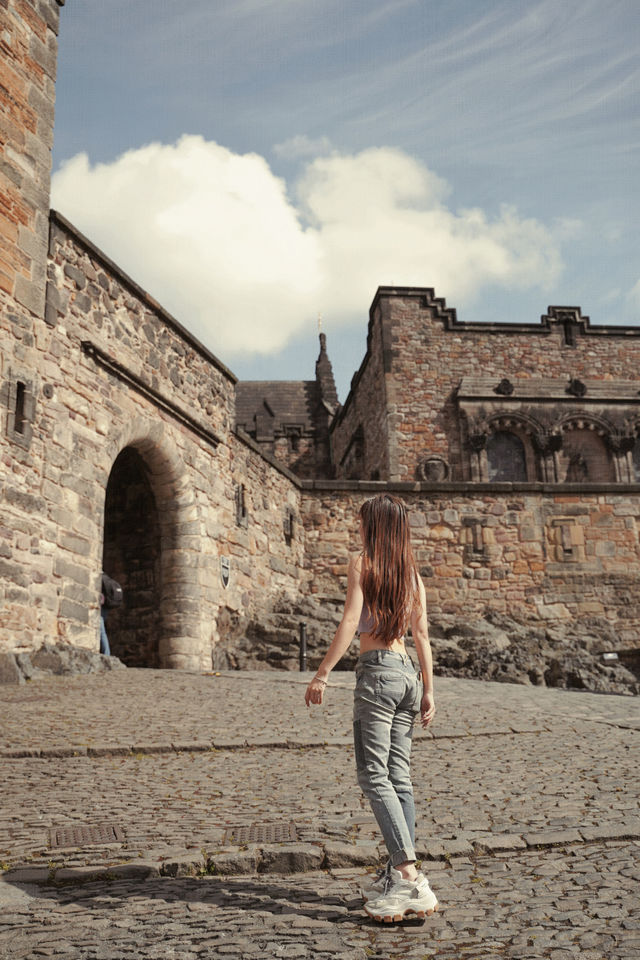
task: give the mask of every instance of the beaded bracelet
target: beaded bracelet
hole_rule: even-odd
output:
[[[315,681],[325,686],[327,685],[327,681],[315,676],[311,682]]]

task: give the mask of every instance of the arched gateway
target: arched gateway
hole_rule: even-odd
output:
[[[163,423],[138,419],[109,448],[110,467],[105,487],[103,569],[122,584],[125,595],[124,606],[110,612],[107,623],[111,652],[129,666],[200,669],[199,583],[196,570],[187,558],[197,556],[200,532],[195,497],[183,462]]]

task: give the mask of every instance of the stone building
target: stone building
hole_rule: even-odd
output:
[[[196,669],[210,666],[220,631],[235,617],[248,627],[282,597],[298,595],[304,576],[298,481],[287,469],[270,461],[250,439],[234,432],[235,376],[75,228],[48,208],[59,8],[64,0],[9,0],[0,4],[2,63],[0,166],[0,336],[3,421],[0,468],[0,649],[28,650],[49,643],[67,642],[97,649],[100,574],[103,567],[123,584],[127,602],[108,621],[113,651],[127,663]]]
[[[348,551],[358,548],[356,511],[364,498],[385,489],[401,494],[409,505],[416,552],[433,616],[473,619],[507,613],[530,625],[578,625],[593,633],[610,633],[628,648],[639,648],[640,606],[638,602],[640,487],[640,328],[592,325],[575,307],[552,307],[538,324],[481,324],[461,321],[431,289],[379,288],[371,307],[365,355],[343,407],[339,404],[323,335],[314,381],[239,383],[229,369],[62,216],[48,209],[58,21],[63,0],[0,0],[0,404],[4,412],[0,437],[0,651],[34,649],[47,641],[97,649],[101,569],[122,582],[127,602],[109,617],[112,651],[129,664],[205,670],[217,662],[295,665],[298,621],[308,620],[312,647],[328,641],[344,590]]]
[[[328,477],[333,475],[329,435],[330,426],[339,405],[332,368],[327,352],[325,334],[320,332],[320,353],[316,363],[316,375],[314,381],[241,381],[236,384],[236,420],[238,427],[255,440],[261,449],[285,464],[301,478]]]
[[[331,424],[332,454],[338,481],[303,485],[307,567],[312,571],[311,588],[322,595],[332,593],[338,558],[325,551],[334,523],[339,530],[367,491],[392,486],[411,503],[414,540],[433,613],[480,617],[491,611],[513,614],[531,623],[586,623],[592,630],[612,626],[622,646],[639,646],[640,609],[636,585],[640,555],[638,532],[640,480],[640,327],[592,326],[576,307],[551,307],[538,324],[493,324],[461,322],[430,289],[379,288],[371,308],[366,353],[347,398]],[[323,536],[308,535],[316,527]]]

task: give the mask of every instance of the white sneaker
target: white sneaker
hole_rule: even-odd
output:
[[[385,893],[387,883],[386,883],[391,867],[390,861],[385,866],[375,874],[371,875],[364,879],[360,886],[360,893],[365,903],[370,900],[376,899]]]
[[[405,880],[397,870],[390,867],[387,890],[383,894],[376,898],[367,902],[364,907],[367,914],[377,921],[389,923],[402,921],[407,915],[415,915],[418,919],[422,919],[438,910],[438,901],[430,887],[426,877],[420,873],[415,881]]]

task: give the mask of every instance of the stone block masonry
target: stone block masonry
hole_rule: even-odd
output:
[[[46,265],[51,155],[53,132],[59,8],[65,0],[6,0],[0,6],[0,290],[13,297],[18,304],[37,316],[41,316],[44,309],[44,283]]]
[[[409,503],[416,554],[433,616],[468,623],[510,615],[514,644],[491,622],[482,628],[488,644],[519,646],[518,622],[563,644],[569,630],[634,651],[640,647],[640,611],[635,586],[640,568],[638,525],[640,494],[639,328],[592,325],[577,307],[550,307],[539,324],[463,323],[430,288],[379,288],[370,311],[366,353],[343,408],[339,408],[323,333],[314,381],[237,386],[235,375],[134,281],[60,215],[49,211],[50,156],[53,126],[59,0],[0,0],[0,651],[28,651],[47,643],[98,649],[100,570],[122,582],[126,602],[106,616],[112,651],[127,664],[200,670],[223,666],[296,667],[299,620],[307,620],[311,648],[329,640],[343,601],[349,549],[359,549],[357,510],[364,496],[390,489]],[[448,653],[454,661],[465,649],[462,635]],[[538,675],[538,665],[523,664],[524,676]]]
[[[383,489],[402,497],[409,507],[415,557],[426,588],[428,606],[432,616],[450,616],[470,622],[493,612],[510,615],[526,623],[549,626],[583,623],[598,632],[598,622],[613,629],[621,647],[640,649],[640,606],[637,599],[638,527],[640,516],[639,487],[634,494],[549,492],[533,487],[529,490],[500,490],[497,485],[476,488],[462,484],[457,492],[452,485],[343,483],[339,486],[325,483],[303,490],[302,511],[306,531],[305,548],[310,590],[320,606],[345,596],[348,553],[359,551],[357,512],[363,500]]]
[[[456,313],[428,288],[384,288],[379,288],[371,308],[366,354],[343,409],[331,425],[337,476],[348,479],[380,479],[394,482],[499,479],[541,481],[633,482],[638,480],[640,417],[637,376],[640,359],[640,333],[636,327],[593,326],[577,307],[551,307],[539,324],[474,323],[457,321]],[[489,450],[495,434],[511,448],[521,448],[522,475],[501,476],[506,466]],[[358,469],[353,470],[354,449],[360,449]]]
[[[97,648],[100,571],[104,568],[123,584],[126,603],[107,615],[112,652],[131,664],[210,669],[220,626],[229,618],[246,625],[267,614],[275,598],[297,596],[303,576],[303,528],[299,518],[299,490],[294,477],[265,459],[250,441],[232,433],[235,377],[62,217],[52,215],[46,318],[34,320],[12,308],[4,311],[1,332],[4,384],[28,383],[31,404],[20,425],[3,438],[2,608],[0,623],[1,649],[31,649],[47,641]],[[220,558],[228,560],[228,583],[224,578]],[[243,516],[238,515],[239,490],[242,494]]]

